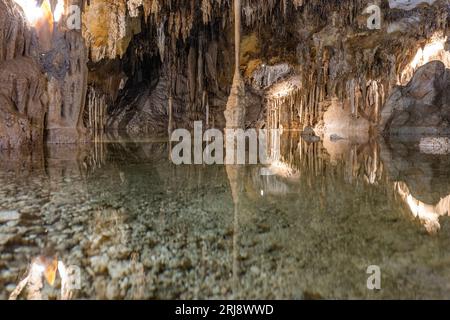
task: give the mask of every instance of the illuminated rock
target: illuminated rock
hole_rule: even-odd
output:
[[[433,61],[423,66],[417,70],[412,79],[407,86],[396,88],[386,104],[381,115],[380,128],[390,134],[405,134],[409,135],[422,134],[445,134],[450,133],[449,104],[450,99],[447,93],[450,86],[450,72],[441,61]]]

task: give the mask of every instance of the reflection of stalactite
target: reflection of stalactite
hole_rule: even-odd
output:
[[[281,138],[280,147],[280,154],[276,157],[271,157],[271,159],[276,166],[280,168],[279,170],[273,169],[274,174],[281,174],[286,177],[295,176],[297,171],[300,175],[304,175],[311,179],[326,176],[329,169],[329,165],[327,165],[327,153],[322,144],[318,142],[314,143],[304,139],[298,132],[292,131],[286,131]],[[344,165],[340,166],[344,169],[342,173],[347,182],[352,183],[359,181],[364,181],[370,184],[377,184],[383,177],[384,169],[379,153],[379,145],[375,142],[371,142],[365,145],[352,145],[342,160]],[[269,142],[268,146],[270,155],[271,146]]]
[[[379,149],[378,144],[374,143],[370,145],[371,149],[371,154],[368,155],[366,154],[363,155],[364,159],[365,177],[366,181],[371,184],[374,184],[381,181],[383,175],[384,169],[383,164],[379,155]]]
[[[300,172],[307,172],[312,173],[308,177],[309,180],[312,176],[316,177],[322,175],[324,170],[323,155],[322,156],[323,150],[320,144],[316,143],[310,143],[300,138],[300,141],[298,145],[299,153],[299,168]]]
[[[345,178],[347,182],[351,183],[353,182],[353,178],[358,175],[359,164],[358,160],[357,147],[356,145],[352,145],[350,150],[349,157],[346,162],[345,174]]]
[[[377,143],[369,143],[366,145],[361,146],[357,145],[352,145],[346,162],[345,179],[350,183],[361,179],[370,184],[377,184],[382,178],[384,170],[383,169],[383,164],[379,156],[379,151]]]
[[[85,162],[86,166],[86,169],[90,171],[95,171],[95,169],[98,169],[102,167],[106,162],[106,158],[107,154],[106,145],[104,141],[105,137],[104,133],[99,133],[96,137],[96,141],[92,143],[92,150],[87,158]]]
[[[69,274],[68,270],[63,262],[56,259],[56,257],[49,257],[39,256],[33,260],[29,266],[27,275],[19,283],[10,295],[9,300],[17,300],[25,288],[27,289],[27,299],[32,300],[43,300],[42,292],[44,285],[44,277],[50,285],[53,286],[57,272],[58,272],[61,279],[60,300],[68,300],[72,298],[74,288],[72,288],[73,283],[79,281],[79,279],[73,279],[73,276],[79,276]]]
[[[440,227],[439,217],[444,216],[449,214],[450,206],[450,194],[446,197],[441,199],[436,205],[432,205],[422,202],[414,197],[411,193],[406,183],[402,182],[395,182],[394,187],[397,192],[408,206],[411,212],[414,217],[419,219],[429,233],[435,233],[439,231]]]
[[[245,110],[241,102],[241,100],[244,95],[244,86],[242,78],[240,74],[240,48],[241,26],[241,0],[234,0],[235,38],[235,69],[233,83],[224,114],[226,119],[226,128],[244,128],[244,124]],[[227,176],[229,181],[234,204],[233,221],[233,279],[234,295],[237,296],[239,285],[239,264],[238,260],[239,250],[239,205],[243,186],[242,184],[244,167],[237,165],[226,165]],[[230,146],[226,146],[233,148],[232,152],[234,155],[235,145]],[[230,153],[230,150],[225,151]]]
[[[233,264],[232,268],[233,280],[233,293],[236,299],[237,298],[239,289],[239,251],[239,240],[240,228],[239,224],[240,208],[240,203],[242,195],[243,189],[244,173],[245,167],[237,165],[226,165],[226,171],[229,182],[234,206],[233,217]]]
[[[233,280],[234,286],[233,284],[235,298],[237,298],[238,293],[239,289],[239,232],[240,229],[239,224],[239,202],[234,203],[233,227],[233,268],[232,266],[233,274]]]

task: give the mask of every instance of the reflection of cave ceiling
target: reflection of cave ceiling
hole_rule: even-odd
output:
[[[393,139],[388,147],[383,144],[382,153],[382,159],[391,180],[405,182],[409,188],[410,193],[418,200],[426,203],[433,204],[437,203],[442,199],[448,196],[450,192],[448,169],[450,165],[450,158],[446,155],[439,155],[439,156],[421,153],[416,143],[398,141]]]

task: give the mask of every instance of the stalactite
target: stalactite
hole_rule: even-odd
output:
[[[92,53],[93,60],[98,61],[104,58],[112,58],[122,55],[125,51],[124,45],[126,46],[130,36],[136,31],[130,19],[139,17],[139,7],[143,8],[143,18],[146,23],[155,24],[157,28],[162,29],[161,24],[167,23],[167,36],[185,41],[188,39],[197,22],[196,19],[201,19],[202,23],[206,25],[217,19],[221,19],[225,25],[227,18],[227,13],[230,5],[229,1],[219,0],[196,0],[181,2],[177,0],[121,0],[113,3],[96,0],[90,0],[85,6],[83,13],[84,28],[87,41]],[[275,18],[275,12],[281,12],[282,16],[286,16],[291,9],[297,9],[303,6],[303,0],[265,0],[261,1],[245,0],[242,5],[246,26],[253,26],[257,23],[267,22],[269,18]],[[103,27],[107,29],[107,37],[98,31],[97,23],[104,23]],[[162,32],[158,33],[158,39],[162,38]],[[160,46],[160,55],[164,56]]]
[[[209,0],[202,0],[201,8],[203,16],[203,23],[207,24],[208,23],[211,21],[212,17],[212,9],[211,1]]]
[[[104,130],[106,125],[106,112],[107,106],[106,99],[105,95],[97,91],[94,87],[89,87],[87,98],[87,102],[85,110],[85,125],[91,132],[94,137],[94,140],[97,140],[98,135],[105,131]]]
[[[245,90],[243,81],[240,72],[240,50],[241,28],[241,0],[234,0],[235,32],[235,68],[233,82],[229,97],[228,98],[226,109],[224,113],[226,120],[226,128],[244,128],[245,112],[244,106],[241,102],[245,95]]]
[[[203,90],[202,97],[202,111],[206,112],[205,113],[205,121],[206,127],[209,127],[209,107],[208,94],[206,90]]]
[[[304,116],[304,106],[302,102],[301,89],[296,88],[284,96],[280,97],[274,97],[269,95],[267,98],[267,113],[268,117],[267,121],[269,129],[274,129],[283,128],[287,129],[296,128],[302,124],[305,120]]]
[[[351,112],[353,116],[357,116],[357,107],[355,99],[355,89],[356,91],[355,84],[355,79],[351,79],[351,80],[347,82],[347,91],[349,95],[350,104],[351,108]]]
[[[168,104],[168,135],[170,139],[172,132],[174,128],[173,119],[173,97],[175,90],[174,89],[175,67],[174,57],[175,53],[172,51],[170,52],[169,61],[169,76],[168,97],[169,95]]]
[[[198,69],[197,50],[196,46],[190,46],[187,63],[188,89],[189,91],[189,111],[194,113],[195,108],[195,104],[197,88],[197,73]]]
[[[162,62],[164,61],[165,53],[165,49],[166,45],[165,41],[165,37],[164,22],[161,22],[160,25],[157,30],[157,45],[159,50],[159,54]]]
[[[273,29],[290,35],[288,18],[295,18],[298,25],[306,22],[312,27],[302,29],[292,41],[298,43],[297,50],[291,47],[285,51],[268,48],[255,59],[268,64],[271,59],[279,59],[295,66],[295,72],[301,79],[302,88],[289,93],[289,97],[267,96],[267,107],[273,111],[267,111],[267,127],[302,128],[319,124],[330,103],[334,99],[345,104],[356,118],[363,118],[375,124],[378,120],[384,101],[397,81],[402,82],[409,78],[414,70],[406,68],[413,58],[398,49],[398,43],[388,35],[374,37],[374,41],[380,41],[376,47],[367,48],[367,37],[360,25],[361,13],[368,3],[361,0],[328,1],[324,0],[241,0],[240,7],[235,16],[257,35],[258,40],[264,40],[264,34]],[[213,120],[214,115],[210,114],[209,103],[205,101],[204,92],[225,92],[229,90],[228,84],[224,86],[224,81],[229,81],[230,75],[222,75],[220,69],[221,39],[228,38],[219,32],[228,30],[233,19],[232,1],[216,0],[193,0],[189,1],[171,0],[121,0],[113,14],[122,15],[122,7],[129,9],[130,13],[114,19],[109,29],[115,30],[108,39],[108,46],[96,49],[99,57],[111,57],[109,50],[118,50],[119,43],[131,36],[129,28],[132,24],[129,19],[139,11],[142,24],[151,35],[152,46],[158,49],[144,57],[142,51],[139,56],[142,60],[158,53],[163,64],[162,70],[167,70],[169,51],[180,54],[174,60],[177,76],[173,81],[178,82],[188,80],[188,106],[182,116],[189,121],[206,118],[207,123]],[[437,28],[443,28],[447,21],[435,8],[426,15],[439,17],[433,24],[408,35],[405,44],[410,52],[424,43],[423,38],[430,37]],[[240,76],[235,78],[235,93],[242,92],[243,85]],[[272,73],[261,78],[261,83],[283,81],[282,77],[274,81]],[[395,14],[386,12],[386,24],[395,19]],[[91,34],[86,41],[92,45],[97,41]],[[178,92],[173,92],[172,100],[176,103]],[[136,10],[141,2],[144,10]],[[248,67],[244,58],[242,68]],[[236,52],[235,62],[240,53]],[[241,63],[236,63],[237,70]],[[94,5],[92,0],[88,7]],[[117,40],[118,36],[126,38]],[[164,107],[166,113],[167,101]]]

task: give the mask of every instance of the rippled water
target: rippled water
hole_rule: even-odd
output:
[[[421,153],[417,143],[379,140],[356,144],[346,140],[318,142],[306,142],[296,132],[286,132],[282,140],[282,161],[271,167],[274,175],[261,175],[261,166],[174,166],[169,160],[169,144],[160,140],[143,140],[137,141],[110,139],[105,142],[81,147],[51,146],[28,153],[2,153],[0,159],[0,298],[7,299],[22,279],[24,287],[18,298],[60,299],[61,275],[56,266],[57,261],[79,272],[80,282],[69,290],[73,298],[99,299],[232,298],[450,298],[450,221],[447,217],[450,191],[450,156]],[[367,289],[367,267],[375,264],[381,269],[381,291]],[[37,264],[47,281],[28,276]]]

